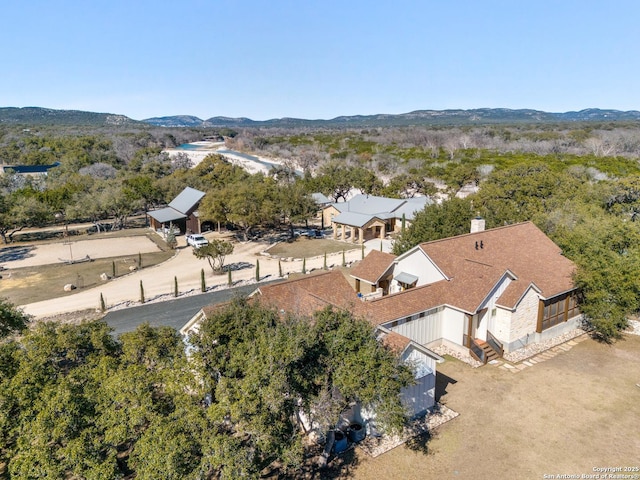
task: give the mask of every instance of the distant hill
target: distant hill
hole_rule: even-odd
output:
[[[0,107],[0,124],[10,124],[30,126],[35,125],[66,125],[89,126],[100,126],[134,124],[138,122],[123,115],[112,114],[108,113],[100,113],[72,110],[59,110],[36,107],[26,107],[22,108],[8,107]]]
[[[142,122],[161,127],[200,127],[204,126],[204,121],[196,116],[184,115],[175,116],[155,117],[142,120]]]
[[[142,123],[163,127],[229,127],[233,128],[246,127],[373,127],[421,125],[444,126],[462,126],[467,125],[586,122],[633,122],[640,121],[640,112],[596,109],[587,109],[575,112],[552,113],[528,109],[487,108],[464,110],[418,110],[401,114],[386,114],[342,116],[331,119],[314,119],[282,118],[258,121],[243,117],[237,118],[218,116],[203,120],[195,116],[185,115],[148,118],[139,122],[122,115],[88,112],[73,110],[58,110],[35,107],[13,108],[13,107],[0,108],[0,124],[33,125],[86,125],[97,126],[138,124]]]
[[[195,117],[180,116],[176,117],[162,117],[162,119],[149,119],[143,121],[157,125],[172,126],[211,127],[368,127],[427,125],[440,125],[445,126],[524,123],[593,122],[640,121],[640,111],[627,111],[592,109],[587,109],[575,112],[552,113],[528,109],[485,108],[466,110],[419,110],[401,114],[386,114],[342,116],[327,120],[317,119],[282,118],[259,121],[246,118],[213,117],[203,121]],[[183,119],[190,119],[188,125]]]

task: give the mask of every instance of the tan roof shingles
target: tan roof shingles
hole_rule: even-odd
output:
[[[350,273],[352,277],[360,279],[372,284],[375,284],[393,264],[396,256],[392,254],[383,252],[377,250],[373,250],[366,255],[366,257],[353,267]]]
[[[382,342],[386,347],[397,355],[401,355],[410,343],[412,341],[407,337],[396,332],[390,331],[390,332],[382,334],[380,338]]]
[[[260,287],[260,301],[265,304],[276,308],[290,314],[310,316],[316,311],[330,305],[352,311],[361,303],[356,294],[341,271],[334,270],[280,283]]]
[[[501,278],[509,272],[516,277],[499,298],[499,304],[513,309],[532,283],[546,299],[574,288],[572,277],[575,267],[573,263],[562,255],[558,246],[531,222],[518,224],[421,244],[420,247],[450,279],[413,288],[364,303],[365,311],[370,321],[378,325],[443,305],[449,305],[469,313],[474,313]],[[479,249],[474,248],[477,240]]]
[[[572,277],[576,266],[562,254],[559,247],[531,222],[526,222],[421,244],[420,247],[441,269],[450,278],[459,280],[466,284],[471,285],[482,278],[484,268],[470,268],[471,263],[488,267],[495,272],[489,276],[498,278],[507,271],[511,271],[517,278],[499,300],[501,304],[513,308],[531,284],[535,284],[544,298],[549,298],[574,288]],[[486,283],[485,288],[494,287]]]

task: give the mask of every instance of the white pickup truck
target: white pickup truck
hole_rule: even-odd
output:
[[[191,234],[186,237],[187,244],[195,248],[200,248],[200,247],[208,245],[208,241],[203,235],[197,234]]]

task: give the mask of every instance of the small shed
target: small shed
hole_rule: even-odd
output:
[[[201,200],[206,193],[190,187],[186,187],[182,192],[171,201],[167,207],[149,212],[151,223],[151,227],[155,230],[161,230],[170,226],[175,226],[179,229],[181,233],[201,233],[201,224],[197,209]]]

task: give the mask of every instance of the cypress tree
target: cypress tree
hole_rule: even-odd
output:
[[[115,261],[112,261],[112,278],[115,278],[116,276],[116,266]]]
[[[278,263],[279,277],[281,278],[283,277],[283,273],[280,259]]]
[[[228,285],[229,287],[232,286],[232,272],[230,268],[228,270]]]
[[[177,276],[174,276],[174,297],[178,297],[178,283]]]
[[[201,280],[201,290],[203,293],[206,292],[206,285],[205,274],[204,269],[201,269],[201,276],[200,274]]]
[[[139,283],[140,287],[140,303],[145,303],[145,297],[143,283],[141,279]]]
[[[106,310],[106,303],[105,301],[102,293],[100,293],[100,310],[101,312],[105,312]]]
[[[327,254],[325,250],[324,254],[324,258],[323,269],[326,270],[327,270]]]
[[[306,274],[306,258],[307,257],[303,258],[302,271],[303,274]]]
[[[256,282],[259,282],[260,280],[260,267],[259,260],[256,260],[256,271],[255,276]]]

